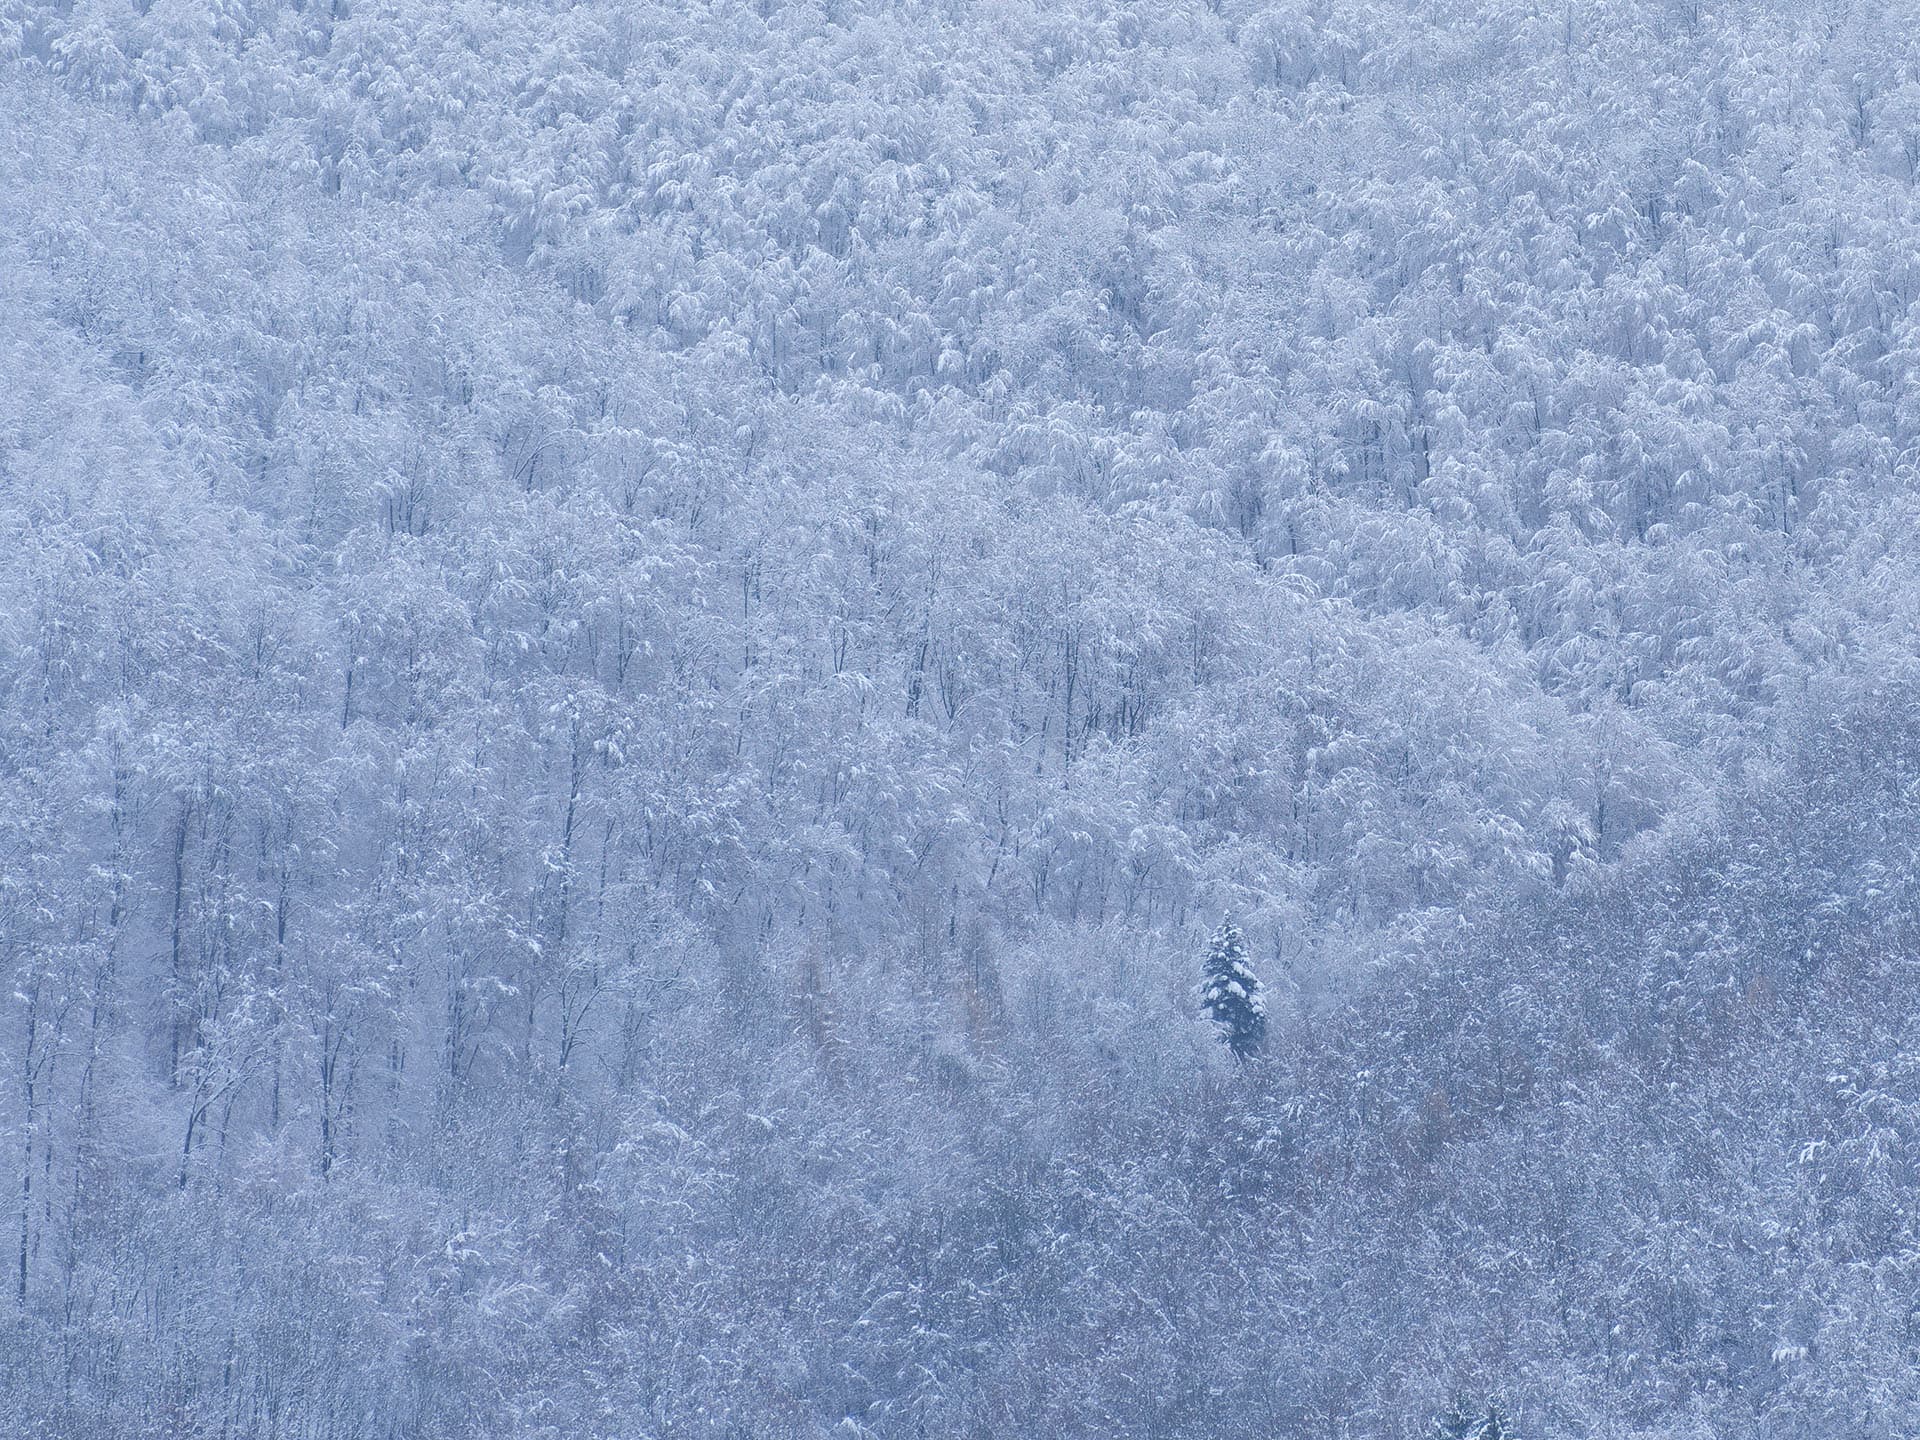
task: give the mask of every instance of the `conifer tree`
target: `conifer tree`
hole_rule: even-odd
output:
[[[1435,1420],[1435,1440],[1513,1440],[1513,1429],[1504,1409],[1496,1402],[1488,1404],[1484,1410],[1472,1405],[1463,1398],[1456,1398]]]
[[[1260,981],[1249,965],[1243,933],[1230,920],[1224,921],[1210,940],[1201,987],[1201,1004],[1235,1059],[1244,1061],[1260,1050],[1265,1034],[1265,1005]]]
[[[1477,1440],[1483,1421],[1474,1412],[1464,1398],[1456,1398],[1435,1420],[1435,1440]]]

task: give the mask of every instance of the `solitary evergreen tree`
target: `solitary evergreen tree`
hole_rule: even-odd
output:
[[[1464,1398],[1456,1398],[1435,1420],[1435,1440],[1477,1440],[1484,1421],[1475,1412]]]
[[[1497,1402],[1488,1404],[1484,1409],[1472,1405],[1462,1397],[1452,1402],[1435,1421],[1436,1440],[1513,1440],[1512,1426],[1504,1410]]]
[[[1265,1036],[1265,1005],[1260,982],[1248,962],[1243,933],[1230,921],[1224,921],[1211,939],[1205,962],[1201,993],[1201,1006],[1219,1030],[1222,1039],[1236,1059],[1244,1061],[1260,1049]]]

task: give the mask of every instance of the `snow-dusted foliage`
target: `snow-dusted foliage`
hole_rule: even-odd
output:
[[[1901,1435],[1920,1409],[1912,1298],[1920,1168],[1920,29],[1906,0],[0,0],[0,1436],[50,1440],[694,1440],[745,1437],[1428,1440],[1447,1417],[1529,1440]],[[1194,1004],[1208,924],[1230,913],[1267,991],[1261,1063],[1232,1067]]]

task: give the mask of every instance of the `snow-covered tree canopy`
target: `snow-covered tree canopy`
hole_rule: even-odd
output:
[[[1920,26],[1895,0],[0,0],[0,1434],[56,1440],[255,1436],[341,1440],[1351,1436],[1429,1440],[1454,1395],[1485,1397],[1519,1438],[1892,1435],[1920,1406],[1912,1342],[1920,986]],[[1232,1072],[1195,1010],[1195,963],[1225,913],[1267,988],[1263,1061]]]

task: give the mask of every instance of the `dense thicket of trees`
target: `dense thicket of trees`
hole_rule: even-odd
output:
[[[1520,1437],[1894,1437],[1920,1408],[1912,1192],[1920,1146],[1920,497],[1920,55],[1908,6],[1876,0],[1341,0],[535,0],[0,0],[0,1356],[0,1431],[25,1437],[1431,1437],[1458,1395]],[[1231,912],[1268,987],[1265,1051],[1237,1067],[1196,1012],[1194,959]]]

